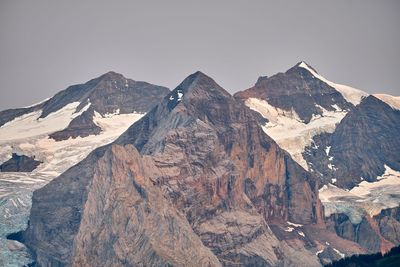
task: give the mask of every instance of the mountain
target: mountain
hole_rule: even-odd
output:
[[[399,243],[400,221],[398,214],[400,183],[400,173],[397,169],[398,98],[382,94],[369,95],[359,90],[331,82],[306,63],[301,62],[285,73],[259,78],[255,86],[232,96],[207,75],[197,72],[189,76],[171,92],[166,88],[131,81],[138,86],[135,91],[122,75],[110,72],[84,84],[70,87],[52,100],[47,100],[32,107],[4,112],[0,120],[6,122],[0,128],[0,162],[5,166],[29,167],[29,172],[0,172],[0,225],[0,265],[11,266],[28,264],[34,259],[36,264],[42,266],[122,265],[169,266],[320,266],[353,254],[385,252]],[[143,103],[149,108],[138,113]]]
[[[54,113],[61,112],[68,106],[72,112],[70,116],[73,120],[66,121],[67,127],[51,134],[50,137],[58,141],[70,138],[83,137],[93,134],[100,134],[101,128],[92,120],[96,113],[102,116],[109,114],[145,113],[152,107],[159,102],[162,97],[170,91],[167,88],[150,84],[145,82],[134,81],[126,78],[120,74],[113,72],[109,72],[84,84],[73,85],[62,91],[46,101],[28,108],[11,110],[7,110],[0,112],[0,126],[17,119],[18,117],[25,116],[33,112],[37,113],[36,120],[44,120]]]
[[[251,98],[255,98],[266,101],[271,105],[281,110],[297,115],[299,120],[307,124],[315,117],[322,116],[327,111],[333,112],[339,110],[349,110],[353,105],[347,101],[342,94],[329,84],[318,78],[317,72],[304,62],[300,62],[285,73],[279,73],[270,77],[260,77],[257,81],[254,87],[238,93],[234,96],[243,100]]]
[[[260,123],[264,131],[268,134],[283,148],[288,151],[298,163],[315,175],[320,182],[320,198],[323,204],[328,228],[343,238],[356,242],[371,253],[387,250],[391,243],[397,245],[399,241],[391,236],[400,230],[398,218],[384,219],[385,226],[379,226],[383,222],[377,218],[382,210],[398,208],[400,201],[400,173],[399,164],[400,160],[398,135],[400,131],[399,98],[381,94],[369,95],[357,89],[331,82],[322,76],[308,64],[301,62],[284,73],[280,73],[270,77],[260,77],[254,87],[238,93],[234,96],[266,119],[266,123]]]
[[[11,243],[4,238],[9,234],[25,229],[30,210],[32,192],[36,189],[41,187],[83,159],[93,150],[98,147],[112,142],[119,136],[133,123],[140,118],[170,92],[167,88],[125,78],[120,74],[110,72],[85,83],[71,86],[47,100],[27,108],[15,109],[0,112],[0,170],[0,262],[1,266],[20,266],[30,262],[29,254],[17,244]]]
[[[318,198],[318,183],[316,178],[299,165],[267,135],[263,132],[254,113],[203,73],[197,72],[188,77],[156,106],[111,144],[94,150],[89,156],[34,193],[28,229],[17,237],[33,251],[37,263],[44,266],[79,266],[87,264],[166,266],[172,265],[177,266],[278,266],[320,266],[322,260],[329,261],[342,256],[365,252],[357,243],[345,240],[326,228],[321,204]],[[319,256],[320,249],[332,251]]]

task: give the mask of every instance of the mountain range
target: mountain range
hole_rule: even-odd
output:
[[[400,140],[400,98],[386,95],[370,95],[360,90],[330,82],[305,62],[300,62],[284,73],[259,78],[253,87],[232,95],[204,73],[197,72],[189,76],[172,91],[164,87],[131,80],[111,71],[84,84],[72,86],[43,102],[30,107],[0,111],[0,210],[3,217],[0,221],[0,263],[6,266],[34,263],[38,266],[320,266],[353,254],[385,252],[400,243]]]

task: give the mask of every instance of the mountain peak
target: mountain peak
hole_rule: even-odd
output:
[[[185,93],[190,93],[198,97],[202,95],[208,95],[215,94],[222,95],[228,97],[232,97],[229,93],[219,85],[209,76],[200,71],[196,71],[196,72],[190,75],[182,81],[182,83],[176,87],[173,93],[179,91]]]
[[[100,76],[99,79],[104,80],[111,80],[126,79],[122,74],[112,71],[108,71],[108,72]]]
[[[169,110],[173,109],[181,102],[185,103],[185,106],[193,106],[201,102],[213,102],[217,99],[231,99],[233,98],[228,92],[215,82],[212,78],[200,71],[196,71],[196,72],[190,75],[186,78],[171,92],[167,96],[167,105]]]
[[[307,70],[313,74],[318,74],[318,72],[310,65],[304,61],[300,61],[300,62],[295,65],[295,66],[290,69],[291,70],[299,68],[302,68]]]

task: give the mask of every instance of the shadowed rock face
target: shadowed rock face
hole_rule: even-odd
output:
[[[382,210],[380,214],[376,216],[374,216],[374,218],[377,222],[379,227],[379,229],[383,237],[394,244],[400,244],[400,207],[395,207],[397,208],[393,208]]]
[[[210,78],[199,72],[188,77],[158,105],[131,127],[115,142],[118,146],[100,148],[91,153],[86,159],[34,193],[29,227],[23,235],[24,241],[36,255],[37,262],[43,266],[85,265],[90,260],[118,265],[135,265],[139,259],[146,259],[147,266],[172,265],[183,266],[190,262],[206,263],[212,266],[241,264],[245,266],[288,264],[293,261],[294,253],[307,253],[301,240],[294,248],[276,238],[268,226],[269,221],[285,224],[287,220],[302,224],[313,224],[323,226],[322,207],[318,198],[317,184],[311,175],[299,166],[264,133],[248,108],[236,100]],[[302,259],[309,266],[318,266],[317,257]]]
[[[34,158],[23,155],[17,155],[16,153],[12,153],[12,158],[0,165],[0,171],[3,172],[30,172],[37,168],[42,162],[35,160]]]
[[[338,91],[319,79],[314,77],[308,70],[299,66],[300,63],[295,66],[284,73],[279,73],[270,77],[260,77],[254,87],[235,94],[236,98],[243,100],[250,98],[256,98],[266,100],[270,104],[275,107],[288,111],[294,110],[299,116],[301,120],[308,124],[314,115],[322,115],[323,111],[320,106],[329,111],[335,111],[334,105],[343,110],[349,110],[353,108],[352,104],[346,101]]]
[[[70,123],[66,129],[50,134],[49,137],[57,141],[66,140],[70,138],[84,137],[91,135],[96,135],[101,132],[101,128],[93,122],[94,110],[91,106],[89,109],[85,111],[79,116],[73,119]]]
[[[340,187],[349,189],[360,183],[363,179],[370,182],[376,181],[377,176],[382,175],[385,171],[385,164],[394,170],[400,171],[400,138],[398,138],[400,131],[400,111],[392,108],[390,106],[373,96],[369,96],[361,101],[362,102],[346,115],[336,128],[335,132],[331,134],[324,134],[314,137],[314,145],[306,148],[303,156],[320,177],[322,184],[331,182],[332,177],[338,180],[336,184]],[[330,145],[329,157],[327,155],[325,149]],[[331,169],[327,166],[331,163]]]
[[[327,226],[339,236],[345,239],[353,241],[357,243],[369,253],[375,253],[380,252],[385,253],[394,246],[399,243],[396,236],[389,236],[389,232],[385,231],[391,229],[394,234],[398,229],[396,223],[393,228],[393,221],[399,222],[390,216],[390,211],[388,215],[383,215],[386,213],[380,213],[382,215],[372,218],[366,214],[359,223],[355,224],[352,223],[347,215],[343,214],[332,214],[327,220]],[[390,220],[394,220],[389,223],[386,223]]]

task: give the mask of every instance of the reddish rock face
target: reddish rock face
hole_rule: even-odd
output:
[[[318,197],[318,185],[313,176],[298,165],[263,132],[250,110],[230,95],[210,78],[199,72],[188,77],[158,105],[131,127],[111,146],[104,147],[96,150],[84,160],[44,187],[34,193],[30,224],[24,235],[25,243],[35,252],[39,265],[82,265],[106,262],[111,265],[136,265],[139,259],[145,260],[146,266],[163,266],[169,264],[184,266],[191,262],[196,266],[241,265],[245,266],[296,265],[299,261],[305,266],[319,266],[318,258],[310,250],[322,241],[308,238],[300,229],[307,226],[324,230],[323,210]],[[296,224],[296,232],[278,237],[268,225],[273,224],[286,234],[287,221]]]
[[[220,266],[219,261],[211,251],[203,245],[199,237],[195,234],[185,218],[170,205],[158,187],[153,184],[153,178],[161,175],[149,157],[142,157],[132,145],[122,146],[112,146],[96,164],[93,177],[84,207],[79,230],[75,238],[72,260],[72,266],[124,266],[128,263],[135,266],[187,266],[191,265],[202,266]]]
[[[186,212],[189,221],[197,221],[218,211],[238,208],[258,211],[266,219],[289,220],[300,223],[322,223],[322,210],[317,194],[317,186],[311,176],[299,166],[261,130],[249,109],[237,101],[210,78],[201,73],[195,73],[189,77],[179,86],[159,105],[144,118],[134,125],[118,139],[116,143],[133,143],[142,153],[154,156],[156,166],[167,175],[157,182],[169,192],[177,205]],[[178,101],[178,94],[183,94],[182,98]]]

